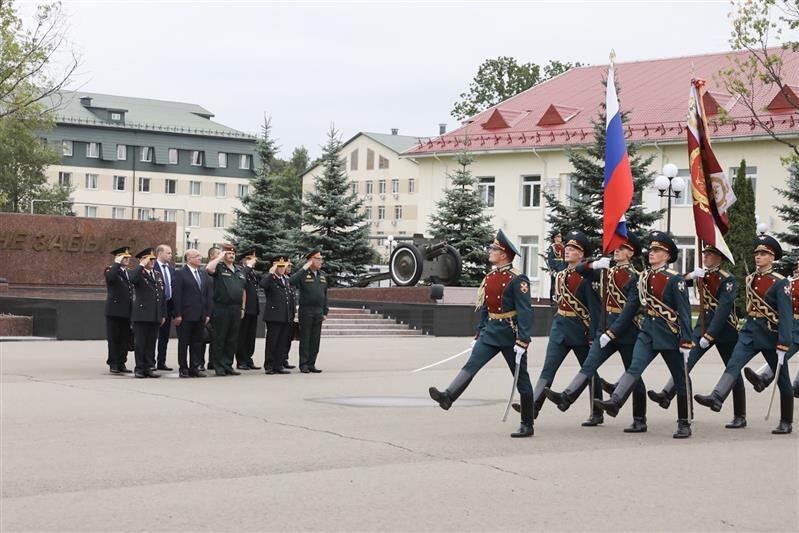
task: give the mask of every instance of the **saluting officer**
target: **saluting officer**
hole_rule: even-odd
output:
[[[489,260],[494,269],[485,276],[478,293],[477,306],[480,310],[481,317],[476,336],[472,342],[470,358],[446,390],[440,391],[434,387],[429,387],[429,394],[443,410],[448,410],[464,391],[478,371],[500,351],[513,375],[516,370],[516,357],[520,356],[519,376],[517,386],[520,396],[521,423],[519,428],[511,437],[531,437],[534,433],[533,390],[527,370],[527,351],[530,341],[533,317],[528,277],[512,266],[513,258],[520,253],[500,228],[489,250]]]
[[[282,255],[274,257],[272,266],[267,274],[262,277],[260,284],[264,290],[265,298],[263,317],[266,327],[265,354],[264,368],[266,374],[290,374],[288,370],[284,369],[284,360],[286,356],[286,348],[289,344],[292,331],[292,325],[294,313],[293,299],[290,295],[291,289],[290,284],[285,275],[285,268],[289,261],[287,257]]]
[[[660,231],[650,233],[649,258],[649,267],[640,278],[637,289],[629,297],[638,299],[646,312],[633,351],[632,364],[618,381],[610,399],[606,401],[594,400],[594,404],[600,407],[611,416],[616,416],[646,368],[659,352],[670,371],[676,385],[678,405],[678,428],[673,438],[690,438],[691,432],[684,364],[692,345],[692,334],[690,304],[684,278],[675,271],[668,269],[668,264],[677,260],[678,249],[671,237]]]
[[[261,277],[254,269],[257,258],[255,249],[251,249],[239,254],[241,268],[246,280],[245,288],[246,300],[244,316],[241,321],[238,344],[236,352],[237,368],[245,370],[259,370],[261,367],[255,365],[253,358],[257,329],[257,319],[260,311],[259,307],[258,288]]]
[[[125,365],[131,340],[131,305],[133,294],[133,287],[128,276],[128,267],[131,255],[128,247],[122,247],[110,252],[114,257],[114,263],[106,268],[104,273],[106,282],[107,294],[105,306],[107,344],[108,348],[107,364],[112,374],[132,373]]]
[[[233,368],[233,361],[238,342],[240,323],[246,308],[245,276],[241,268],[235,264],[235,248],[231,245],[224,245],[220,254],[208,263],[206,269],[208,273],[214,280],[214,305],[211,323],[213,327],[213,346],[211,353],[216,376],[235,375],[241,374]]]
[[[328,286],[325,274],[320,271],[323,260],[320,249],[315,249],[306,255],[307,263],[290,278],[291,284],[298,288],[300,300],[299,305],[300,351],[300,372],[305,373],[318,373],[323,372],[316,367],[316,360],[318,355],[322,325],[329,311],[327,304],[327,294]]]
[[[164,282],[160,273],[154,270],[156,256],[153,250],[148,248],[140,252],[136,256],[140,261],[140,265],[129,272],[130,280],[134,287],[134,298],[131,317],[133,323],[136,365],[134,376],[138,378],[157,378],[161,375],[152,372],[156,365],[156,344],[159,334],[159,328],[165,323],[167,315],[167,307],[164,295]]]
[[[685,277],[687,286],[699,278],[704,280],[699,290],[703,291],[703,298],[705,303],[704,318],[704,333],[699,324],[694,328],[693,337],[694,346],[691,350],[687,364],[689,373],[699,360],[712,346],[716,346],[724,364],[728,364],[738,336],[735,302],[737,291],[737,281],[731,273],[720,268],[724,258],[723,254],[715,247],[706,244],[703,250],[703,260],[704,268],[697,268]],[[746,427],[746,400],[743,379],[739,376],[733,387],[734,419],[724,427],[733,429]],[[667,409],[675,393],[674,381],[670,379],[661,392],[650,390],[648,394],[651,400],[659,404],[662,408]]]
[[[772,370],[776,368],[778,361],[782,363],[778,377],[778,386],[780,390],[781,421],[772,434],[787,434],[792,432],[793,410],[793,393],[785,358],[791,344],[793,315],[790,299],[778,297],[789,292],[788,279],[772,270],[773,262],[782,256],[781,246],[772,236],[760,235],[754,239],[756,271],[746,277],[747,316],[730,359],[721,378],[709,395],[695,395],[696,401],[716,412],[720,411],[724,401],[737,381],[744,366],[758,353],[762,353]]]
[[[299,338],[299,326],[297,316],[297,305],[296,290],[290,282],[291,273],[293,264],[289,258],[285,267],[284,278],[287,284],[289,301],[289,307],[291,311],[292,320],[289,322],[290,330],[286,340],[286,344],[284,349],[283,368],[289,370],[296,368],[296,366],[289,363],[289,355],[291,348],[291,344],[295,337]]]
[[[578,273],[591,279],[596,283],[603,285],[604,328],[597,328],[596,337],[591,345],[587,358],[578,373],[562,393],[558,393],[546,388],[545,393],[547,398],[556,404],[560,410],[565,412],[576,400],[588,384],[588,380],[595,375],[598,368],[615,352],[619,352],[625,369],[629,369],[632,363],[633,348],[639,333],[637,318],[640,303],[635,295],[640,274],[631,263],[632,259],[641,255],[641,243],[637,236],[628,231],[627,240],[613,251],[614,266],[609,268],[607,276],[603,277],[601,273],[604,269],[608,269],[610,260],[605,258],[579,265],[576,269]],[[647,431],[646,416],[646,391],[643,381],[638,379],[633,390],[633,423],[623,430],[628,433],[639,433]]]

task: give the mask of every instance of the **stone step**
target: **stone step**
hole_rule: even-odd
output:
[[[357,330],[361,329],[366,330],[399,330],[408,329],[407,325],[393,323],[387,324],[328,324],[326,320],[321,327],[324,329],[342,329]]]
[[[329,308],[329,315],[350,314],[367,315],[371,315],[373,314],[369,309],[345,308]]]
[[[328,318],[323,322],[326,324],[395,324],[396,320],[383,318],[378,315],[373,318],[354,318],[350,319],[346,318]]]
[[[384,318],[379,314],[372,314],[342,313],[329,313],[327,318],[346,319],[357,319]]]
[[[331,329],[322,329],[322,336],[357,336],[361,337],[366,336],[419,336],[423,335],[423,331],[406,329],[400,330],[353,330]]]

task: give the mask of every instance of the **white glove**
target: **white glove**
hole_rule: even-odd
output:
[[[602,257],[592,262],[591,267],[595,270],[605,269],[609,268],[610,264],[610,259],[606,257]]]
[[[786,357],[786,353],[785,351],[777,350],[778,359],[778,363],[780,366],[784,365],[785,357]]]
[[[702,349],[707,349],[710,347],[710,343],[705,337],[701,337],[699,341],[699,344]]]
[[[527,349],[522,347],[518,345],[514,345],[514,349],[515,357],[516,364],[519,364],[521,362],[522,356],[526,353]]]
[[[705,269],[700,267],[694,269],[691,273],[691,275],[693,279],[700,278],[704,278],[705,274]]]
[[[114,258],[114,261],[116,264],[120,264],[124,258],[124,256],[123,255],[119,255]]]
[[[477,340],[475,339],[473,339],[470,344],[470,350],[473,350],[474,346],[475,347]]]
[[[682,353],[684,360],[684,361],[687,365],[689,357],[690,353],[691,350],[688,348],[681,348],[680,351]]]
[[[605,333],[603,333],[600,337],[599,341],[601,349],[607,346],[612,339]]]

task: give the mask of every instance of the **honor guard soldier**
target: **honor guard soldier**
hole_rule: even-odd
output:
[[[555,278],[557,273],[564,270],[567,266],[565,260],[565,248],[562,242],[562,236],[560,232],[555,232],[552,237],[553,241],[547,250],[546,259],[546,263],[550,273],[550,299],[554,307],[555,301],[554,296],[555,290]]]
[[[793,313],[793,342],[789,351],[786,355],[786,361],[799,351],[799,263],[798,261],[793,277],[789,279],[789,290],[787,296],[791,301]],[[773,380],[774,374],[769,365],[765,364],[756,372],[747,367],[744,371],[745,376],[752,384],[757,392],[764,390]],[[798,371],[793,382],[793,393],[795,398],[799,398],[799,373]]]
[[[323,260],[320,249],[315,249],[306,255],[307,263],[290,278],[290,283],[299,289],[300,369],[302,373],[318,373],[323,372],[315,366],[319,350],[322,324],[329,311],[327,304],[327,292],[328,288],[327,279],[324,273],[320,271]]]
[[[464,391],[478,371],[500,351],[513,375],[516,371],[516,359],[520,357],[517,389],[520,393],[521,409],[521,425],[510,437],[530,437],[534,435],[533,391],[527,369],[527,351],[530,341],[533,317],[528,277],[512,267],[513,258],[520,253],[500,228],[489,250],[489,260],[494,269],[485,276],[478,292],[477,306],[481,314],[476,337],[472,342],[470,358],[449,386],[443,392],[432,386],[428,392],[443,410],[448,410]]]
[[[687,364],[689,373],[699,360],[712,346],[716,347],[725,365],[729,363],[732,352],[738,338],[738,321],[735,311],[735,302],[737,291],[737,281],[731,273],[720,268],[724,258],[723,254],[715,247],[706,244],[702,252],[704,268],[697,268],[685,276],[687,285],[701,278],[704,282],[697,285],[702,294],[701,300],[705,301],[704,316],[704,332],[699,324],[694,328],[693,335],[694,346],[691,350]],[[730,429],[746,428],[746,400],[743,379],[739,376],[735,382],[733,390],[734,419],[724,426]],[[675,394],[674,381],[670,379],[661,392],[650,390],[648,394],[650,399],[658,404],[666,410]]]
[[[793,315],[790,299],[782,297],[790,290],[787,279],[773,270],[771,265],[782,256],[781,246],[772,236],[760,235],[754,239],[756,271],[746,277],[747,316],[730,359],[721,378],[709,395],[695,395],[696,401],[716,412],[720,411],[724,401],[739,378],[742,368],[758,353],[762,353],[773,372],[779,364],[778,386],[780,390],[781,420],[773,434],[791,434],[793,415],[793,393],[785,359],[791,344]]]
[[[576,272],[600,284],[604,310],[603,324],[596,330],[596,337],[591,345],[587,358],[578,373],[562,393],[558,393],[546,388],[544,394],[564,412],[575,402],[599,367],[615,352],[619,352],[625,369],[629,369],[632,363],[633,348],[639,332],[637,316],[640,304],[636,295],[639,273],[631,263],[632,258],[641,256],[642,249],[640,241],[633,233],[628,231],[627,240],[613,251],[614,266],[609,268],[609,258],[601,258],[592,262],[579,265]],[[640,378],[633,388],[633,424],[623,430],[628,433],[647,432],[646,417],[646,389]],[[606,277],[600,273],[608,268]]]
[[[292,292],[290,284],[285,275],[285,269],[289,262],[288,257],[281,255],[274,258],[272,266],[267,274],[262,277],[260,284],[264,291],[265,299],[263,318],[266,328],[264,369],[266,374],[290,374],[288,370],[284,368],[286,349],[290,342],[294,312]]]
[[[592,253],[588,239],[582,232],[572,231],[565,236],[565,260],[568,267],[556,275],[555,300],[557,304],[557,311],[550,330],[544,364],[534,389],[534,407],[536,417],[546,399],[545,389],[551,385],[557,371],[570,351],[574,352],[581,365],[585,362],[596,329],[599,312],[599,300],[592,286],[592,281],[578,272],[576,268],[586,255]],[[584,426],[594,426],[603,423],[602,411],[595,407],[590,418],[583,423]],[[592,377],[594,384],[593,389],[594,397],[602,399],[602,392],[596,374]]]
[[[258,289],[261,276],[255,272],[254,268],[257,258],[255,249],[251,249],[240,254],[241,268],[246,280],[245,288],[246,296],[245,312],[241,322],[236,357],[237,368],[244,370],[260,370],[261,367],[255,365],[253,358],[257,329],[257,319],[260,311],[259,307]]]
[[[114,263],[105,269],[105,277],[107,292],[105,307],[107,344],[108,348],[107,364],[112,374],[132,373],[125,365],[127,359],[127,354],[132,340],[131,323],[131,304],[133,296],[133,287],[129,280],[128,267],[131,255],[128,247],[122,247],[110,252],[114,257]]]
[[[216,376],[235,375],[241,374],[233,368],[233,360],[238,343],[240,324],[246,310],[246,278],[241,268],[235,264],[235,248],[231,245],[224,245],[221,253],[206,266],[207,273],[214,279],[213,315],[211,321],[213,328],[213,347],[210,354],[215,358],[213,363]]]
[[[153,250],[149,248],[140,252],[135,256],[140,260],[140,264],[129,273],[131,282],[134,287],[134,297],[131,318],[133,324],[136,366],[134,374],[136,378],[156,378],[161,377],[152,371],[156,364],[156,344],[159,333],[159,328],[165,323],[167,315],[167,307],[164,295],[164,282],[160,273],[154,270],[156,256]]]
[[[632,363],[618,381],[610,399],[606,401],[594,400],[594,403],[614,418],[627,399],[646,368],[654,359],[659,352],[667,364],[676,385],[678,405],[678,430],[673,434],[673,438],[686,438],[691,436],[687,390],[685,379],[685,361],[692,346],[692,333],[690,305],[684,277],[666,267],[677,259],[678,249],[671,237],[660,231],[650,233],[649,258],[649,267],[640,278],[637,289],[630,297],[638,299],[644,313],[643,321],[633,351]]]

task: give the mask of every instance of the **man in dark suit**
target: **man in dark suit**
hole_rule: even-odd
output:
[[[165,321],[159,330],[157,348],[157,370],[170,371],[173,369],[166,365],[166,352],[171,330],[171,322],[170,318],[174,315],[173,310],[172,291],[171,287],[173,278],[175,274],[175,270],[170,263],[172,259],[172,250],[170,246],[165,244],[159,244],[156,249],[156,261],[153,269],[160,274],[164,283],[165,295],[164,295],[167,312]]]
[[[210,320],[213,294],[210,279],[205,271],[201,266],[202,257],[199,251],[195,249],[188,249],[185,254],[183,268],[177,270],[172,280],[172,294],[174,321],[178,336],[178,352],[179,378],[198,377],[207,377],[202,370],[204,350],[204,328]],[[187,363],[187,350],[190,356]]]
[[[140,259],[140,264],[128,273],[134,288],[134,297],[131,318],[133,323],[136,365],[134,376],[138,378],[156,378],[160,376],[152,371],[155,364],[155,352],[159,329],[166,320],[166,304],[164,298],[164,283],[160,274],[153,269],[156,257],[152,249],[146,249],[135,256]]]
[[[108,352],[107,363],[111,373],[116,374],[130,373],[131,372],[125,365],[131,337],[131,304],[133,288],[128,277],[128,266],[131,255],[128,247],[122,247],[111,252],[114,256],[114,264],[105,268],[105,276],[107,291],[105,309]]]
[[[259,307],[258,288],[261,276],[253,270],[257,259],[255,250],[251,249],[239,254],[241,264],[246,280],[245,290],[246,294],[245,314],[241,321],[236,356],[237,368],[241,370],[258,370],[262,367],[256,366],[253,359],[257,329],[257,320],[259,313]]]
[[[264,290],[266,301],[264,308],[263,319],[266,323],[265,374],[287,374],[291,372],[283,368],[286,347],[289,343],[288,339],[291,335],[294,310],[291,308],[289,295],[290,285],[285,276],[285,268],[289,258],[283,256],[274,257],[273,264],[268,274],[262,277],[260,284]]]

